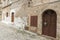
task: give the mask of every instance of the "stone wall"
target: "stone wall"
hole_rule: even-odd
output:
[[[45,10],[50,9],[54,9],[52,10],[56,11],[57,17],[57,38],[60,40],[60,2],[54,2],[56,3],[51,3],[43,4],[36,6],[28,8],[25,7],[26,13],[27,16],[28,14],[29,18],[31,17],[30,16],[34,15],[38,15],[38,23],[37,32],[38,34],[42,34],[42,14]],[[29,21],[28,23],[30,28],[31,28],[30,23],[30,19]]]
[[[39,5],[44,3],[48,3],[56,1],[59,1],[57,0],[37,0],[39,1],[35,0],[32,0],[32,3],[34,6]]]
[[[5,20],[6,14],[7,12],[9,17],[10,15],[10,7],[8,7],[3,9],[2,10],[2,20]]]

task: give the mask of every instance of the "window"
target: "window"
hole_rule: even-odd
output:
[[[32,26],[37,27],[38,21],[38,16],[31,16],[30,21],[30,26]]]

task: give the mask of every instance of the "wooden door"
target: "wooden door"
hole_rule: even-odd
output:
[[[12,12],[11,18],[11,22],[14,22],[14,12]]]
[[[31,31],[36,33],[37,32],[38,22],[38,16],[31,16],[30,19],[30,26],[32,26],[28,29]]]
[[[57,16],[55,11],[51,10],[47,10],[43,12],[42,19],[42,34],[45,35],[49,36],[57,38],[56,37],[56,26]]]
[[[8,11],[6,14],[6,17],[8,17]]]
[[[30,26],[37,27],[38,23],[37,24],[38,20],[38,16],[31,16],[30,22]]]

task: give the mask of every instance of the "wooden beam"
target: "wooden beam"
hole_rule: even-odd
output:
[[[1,9],[3,9],[8,7],[15,3],[21,1],[19,0],[14,2],[13,2],[6,6]]]
[[[3,9],[8,7],[12,5],[10,4],[2,8]]]

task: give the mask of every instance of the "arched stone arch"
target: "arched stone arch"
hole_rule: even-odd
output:
[[[45,10],[42,14],[42,34],[45,35],[49,36],[54,37],[56,38],[56,34],[57,24],[57,15],[55,11],[51,9],[49,9]]]

